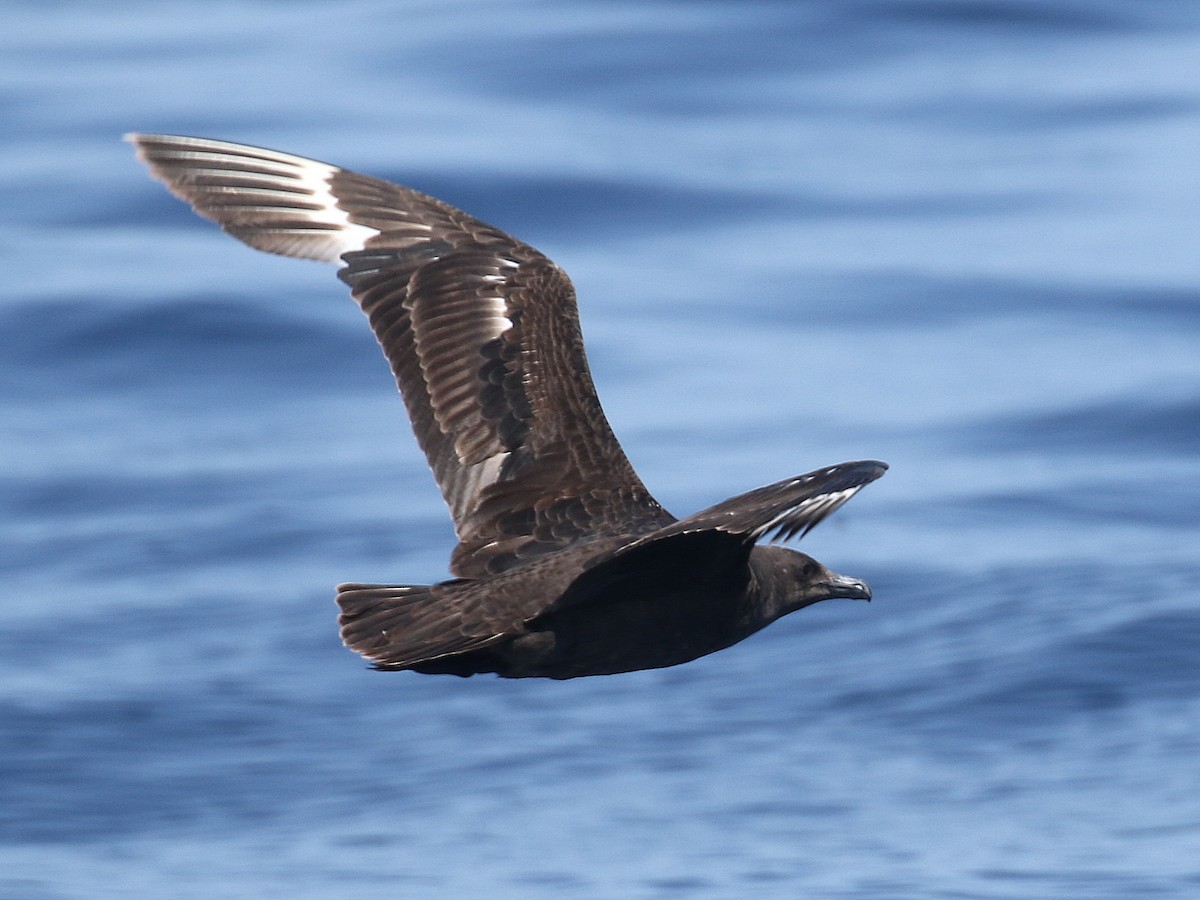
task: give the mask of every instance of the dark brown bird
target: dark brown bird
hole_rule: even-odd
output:
[[[398,185],[297,156],[233,143],[179,136],[130,134],[139,157],[169,190],[238,239],[262,251],[335,263],[369,321],[394,373],[417,437],[452,516],[459,540],[451,559],[452,580],[430,586],[345,584],[337,589],[344,643],[384,670],[563,678],[672,666],[732,645],[791,611],[831,598],[871,599],[866,582],[836,574],[803,553],[757,541],[801,536],[888,468],[876,460],[843,463],[748,492],[678,521],[649,494],[625,456],[602,411],[586,363],[572,285],[565,273],[536,249],[432,197]]]

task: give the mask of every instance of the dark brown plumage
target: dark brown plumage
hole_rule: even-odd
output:
[[[366,315],[392,369],[418,439],[452,515],[459,541],[450,561],[453,580],[431,586],[346,584],[338,589],[343,639],[380,668],[469,675],[479,672],[562,678],[674,665],[731,645],[792,610],[832,597],[870,599],[866,583],[836,575],[797,550],[755,544],[766,536],[792,537],[811,528],[887,468],[874,460],[841,464],[749,492],[679,522],[658,504],[637,477],[605,419],[588,371],[571,283],[563,271],[533,248],[430,196],[390,183],[289,154],[225,142],[163,135],[130,135],[140,158],[170,190],[238,239],[263,251],[342,264],[340,276]]]

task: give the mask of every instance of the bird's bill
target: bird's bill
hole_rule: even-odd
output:
[[[833,574],[825,583],[829,599],[853,599],[870,601],[872,594],[869,585],[863,580],[837,574]]]

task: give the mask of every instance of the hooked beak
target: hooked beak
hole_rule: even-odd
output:
[[[853,599],[870,601],[872,596],[869,585],[864,580],[834,574],[825,582],[828,592],[828,598]]]

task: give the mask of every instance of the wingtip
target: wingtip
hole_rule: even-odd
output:
[[[825,476],[834,477],[850,481],[860,486],[865,485],[881,477],[889,468],[888,464],[879,460],[864,459],[844,462],[807,474],[811,476]]]
[[[121,136],[121,140],[132,145],[140,150],[146,144],[155,140],[161,140],[169,136],[160,134],[131,131],[125,133]]]
[[[868,481],[872,481],[882,476],[889,468],[889,464],[879,460],[864,460],[854,464],[859,467],[865,478],[864,484]]]
[[[147,145],[157,136],[152,134],[137,132],[128,132],[122,135],[122,140],[133,146],[136,157],[139,161],[153,170],[153,166],[151,161],[148,156]]]

